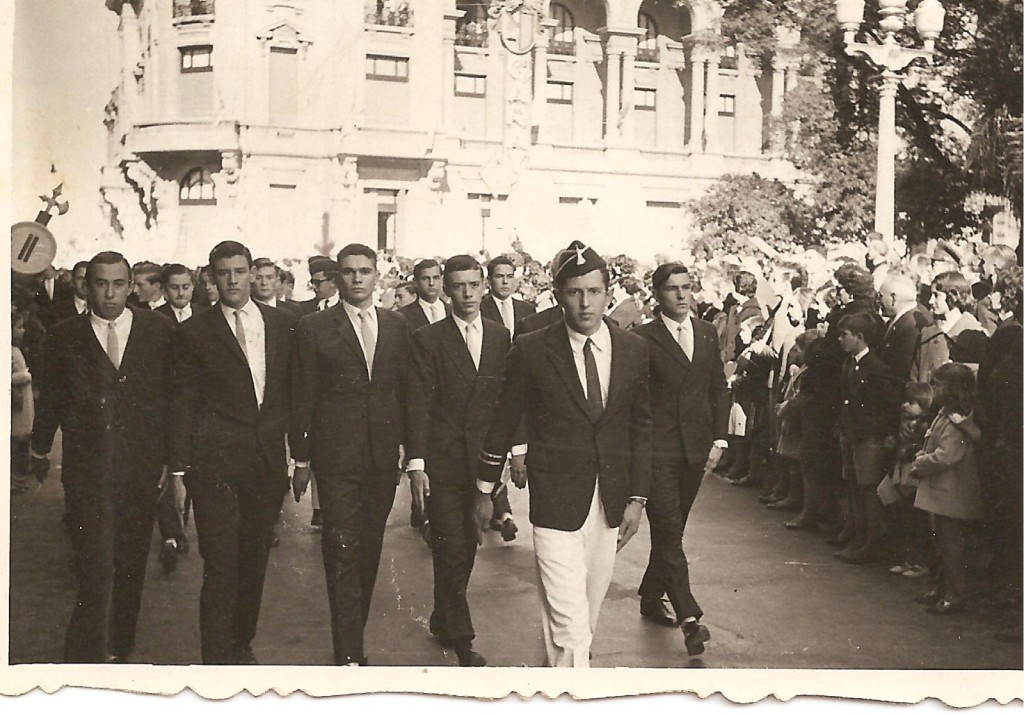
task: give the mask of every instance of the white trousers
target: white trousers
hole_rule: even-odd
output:
[[[609,526],[596,486],[589,514],[580,530],[570,532],[538,527],[533,528],[535,553],[539,576],[542,605],[542,625],[549,666],[586,668],[590,667],[590,652],[601,606],[611,582],[615,561],[618,530]]]

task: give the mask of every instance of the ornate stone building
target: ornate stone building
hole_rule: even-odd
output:
[[[571,237],[583,237],[603,252],[650,256],[685,241],[689,230],[684,204],[724,173],[753,171],[788,181],[794,170],[779,156],[778,123],[787,91],[797,79],[792,56],[756,57],[723,42],[718,27],[722,7],[714,0],[530,0],[506,2],[427,0],[105,0],[120,19],[122,74],[107,109],[108,153],[101,192],[112,233],[133,257],[201,263],[212,242],[240,237],[259,255],[300,258],[356,241],[409,257],[477,250],[504,251],[517,236],[525,249],[544,261]],[[538,8],[537,16],[508,12],[519,5]]]

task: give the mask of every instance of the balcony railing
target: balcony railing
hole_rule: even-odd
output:
[[[214,16],[214,12],[215,0],[174,0],[173,5],[173,19],[182,18],[206,16]]]
[[[455,45],[483,48],[488,46],[488,30],[485,24],[479,23],[469,23],[456,29]]]
[[[549,54],[571,56],[575,54],[575,45],[574,41],[568,40],[553,40],[555,39],[549,41],[548,52]]]
[[[365,16],[365,24],[369,25],[403,27],[413,27],[413,14],[407,2],[394,3],[377,0],[368,4]]]
[[[657,63],[659,60],[659,52],[658,48],[650,48],[640,47],[637,51],[636,61],[642,62]]]

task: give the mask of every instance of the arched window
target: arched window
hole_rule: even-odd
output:
[[[188,171],[181,181],[179,192],[179,204],[216,204],[215,189],[210,170],[203,168],[197,167]]]
[[[551,36],[549,44],[549,53],[553,54],[570,55],[574,54],[574,38],[575,22],[572,14],[562,3],[552,2],[550,6],[550,14],[556,25],[551,30]]]
[[[639,12],[637,24],[639,28],[645,31],[645,35],[639,39],[637,58],[639,61],[658,62],[658,48],[657,44],[658,32],[657,24],[651,15],[645,12]]]

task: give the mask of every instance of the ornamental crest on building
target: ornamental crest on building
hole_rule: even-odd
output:
[[[496,28],[503,46],[515,55],[525,55],[532,51],[536,42],[536,33],[543,11],[543,0],[502,0],[493,4],[488,12],[496,23]]]

